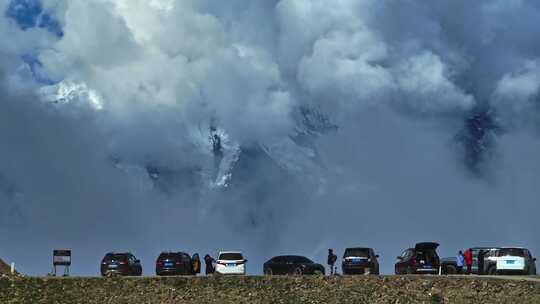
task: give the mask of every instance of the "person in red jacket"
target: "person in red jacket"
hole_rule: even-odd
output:
[[[467,274],[471,274],[471,270],[473,262],[472,252],[471,249],[467,249],[464,255],[465,259],[466,269],[467,267]]]

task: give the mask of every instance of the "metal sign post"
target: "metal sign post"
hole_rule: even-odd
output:
[[[53,272],[55,277],[57,274],[57,266],[63,266],[64,268],[64,276],[69,276],[70,272],[71,260],[71,250],[54,250],[53,253],[53,265],[54,269]]]

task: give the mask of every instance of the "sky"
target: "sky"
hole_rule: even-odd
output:
[[[242,250],[249,260],[248,272],[262,274],[262,263],[276,254],[301,254],[323,263],[329,247],[341,254],[349,246],[373,247],[381,257],[381,272],[392,273],[396,255],[420,241],[439,241],[439,255],[449,256],[471,246],[526,246],[536,255],[540,250],[539,224],[540,170],[540,51],[539,33],[540,5],[535,1],[471,1],[287,0],[90,0],[0,0],[0,200],[0,258],[15,262],[23,273],[42,276],[51,270],[52,249],[73,249],[73,275],[97,276],[101,257],[108,251],[131,251],[143,261],[144,274],[152,274],[156,257],[165,249],[216,255],[219,250]]]

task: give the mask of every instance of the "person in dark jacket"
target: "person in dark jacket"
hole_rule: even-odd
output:
[[[327,262],[330,268],[330,275],[332,275],[334,274],[334,270],[335,264],[337,260],[337,256],[334,254],[332,249],[329,249],[328,252],[328,260]]]
[[[205,271],[206,275],[209,275],[214,273],[215,269],[214,265],[215,261],[209,254],[206,254],[204,258],[206,267],[205,266]]]
[[[477,261],[478,269],[478,275],[483,275],[484,273],[484,262],[485,252],[484,250],[480,250],[477,257],[478,263]]]

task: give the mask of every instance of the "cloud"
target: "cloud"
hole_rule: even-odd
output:
[[[298,252],[323,261],[326,248],[356,245],[374,246],[382,255],[384,272],[392,272],[392,257],[418,240],[440,240],[444,256],[466,246],[487,244],[524,245],[538,253],[537,197],[538,129],[538,59],[537,24],[540,6],[531,1],[447,1],[431,3],[420,1],[381,2],[368,0],[310,1],[157,1],[121,0],[71,1],[41,1],[43,10],[61,26],[62,36],[37,24],[23,29],[12,16],[0,17],[0,38],[11,43],[1,44],[1,110],[0,207],[0,241],[14,244],[0,254],[21,264],[21,271],[40,275],[49,270],[50,249],[69,246],[77,256],[76,274],[96,274],[96,263],[107,250],[130,250],[142,257],[147,274],[160,250],[173,249],[214,253],[220,249],[244,249],[250,260],[250,273],[260,273],[258,265],[273,254]],[[464,161],[463,150],[492,156],[476,158],[483,173],[475,175]],[[469,122],[479,112],[504,126],[504,132],[493,132],[492,127]],[[12,1],[1,0],[0,7],[5,13]],[[468,135],[466,143],[455,141],[461,132]],[[481,145],[489,135],[492,145]]]

